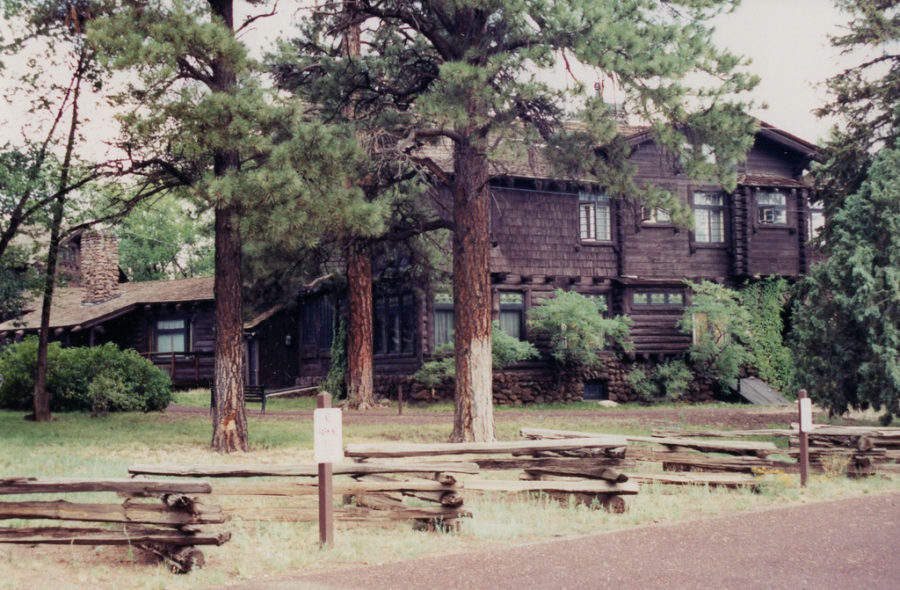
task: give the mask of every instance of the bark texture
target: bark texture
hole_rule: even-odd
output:
[[[491,300],[489,262],[490,236],[490,200],[488,164],[484,153],[469,142],[457,142],[454,147],[455,179],[452,187],[454,204],[453,265],[454,322],[455,340],[455,400],[454,427],[450,440],[454,442],[492,442],[495,437],[493,414],[491,352]]]
[[[215,204],[215,268],[214,295],[216,303],[215,324],[215,376],[216,398],[214,407],[212,449],[219,452],[249,451],[249,441],[243,391],[242,290],[242,242],[239,224],[240,209],[236,205],[228,201]],[[236,85],[236,76],[225,60],[219,59],[212,64],[213,73],[212,90],[224,93],[232,93]],[[239,154],[233,150],[221,150],[214,153],[214,175],[221,177],[240,167]],[[233,29],[233,3],[229,0],[210,0],[209,4],[215,16],[221,18],[229,29]]]
[[[373,348],[373,301],[371,257],[367,248],[362,246],[348,248],[348,317],[347,348],[349,409],[365,410],[374,406]]]

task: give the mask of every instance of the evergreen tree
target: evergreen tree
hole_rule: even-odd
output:
[[[799,297],[794,309],[794,326],[792,335],[797,361],[797,384],[807,389],[815,401],[828,407],[832,414],[842,414],[850,408],[864,409],[870,406],[883,412],[882,421],[888,423],[900,413],[900,149],[883,149],[875,159],[860,190],[846,198],[843,207],[830,218],[829,259],[814,268],[802,282]]]
[[[286,101],[263,83],[257,63],[251,59],[238,34],[258,18],[251,17],[236,27],[232,0],[186,0],[142,2],[123,0],[115,14],[98,22],[89,34],[116,67],[128,71],[132,79],[128,92],[119,97],[121,132],[119,147],[152,165],[144,169],[147,181],[163,185],[187,187],[196,201],[212,208],[215,214],[216,398],[213,420],[213,449],[227,452],[249,449],[243,394],[242,326],[242,261],[244,237],[311,245],[324,233],[352,227],[362,233],[379,230],[381,223],[375,209],[362,200],[354,178],[348,176],[358,159],[354,137],[307,118],[297,101]],[[245,4],[256,6],[265,3],[255,0]]]
[[[837,7],[848,15],[846,33],[832,38],[832,45],[851,55],[858,56],[858,63],[826,81],[831,99],[816,113],[821,116],[837,116],[842,122],[834,130],[822,153],[822,165],[814,169],[820,196],[826,205],[826,219],[840,208],[845,197],[856,192],[865,178],[874,153],[884,147],[893,147],[900,138],[900,111],[897,107],[900,90],[900,53],[895,50],[900,37],[900,2],[896,0],[834,0]],[[824,236],[826,249],[829,241],[830,223],[826,223]]]
[[[741,60],[713,48],[705,21],[736,3],[712,0],[471,0],[411,1],[358,0],[322,3],[305,35],[295,43],[298,66],[282,68],[279,78],[314,78],[324,101],[336,98],[355,112],[383,112],[382,123],[395,137],[402,137],[408,158],[432,171],[434,182],[453,199],[453,288],[456,361],[454,441],[494,439],[491,381],[491,296],[489,272],[490,225],[489,184],[497,164],[512,159],[527,160],[532,146],[546,146],[545,156],[559,167],[559,177],[575,180],[594,179],[616,198],[640,198],[677,210],[673,196],[662,191],[643,191],[632,182],[627,143],[615,122],[615,113],[573,73],[566,89],[551,87],[540,75],[576,60],[618,85],[631,112],[651,124],[654,136],[688,174],[719,179],[727,189],[735,185],[734,163],[744,156],[752,141],[753,121],[743,113],[746,106],[729,100],[728,95],[752,88],[756,79],[736,70]],[[333,60],[337,45],[322,49],[322,38],[360,24],[367,48],[360,59],[349,62]],[[422,146],[430,142],[449,154],[450,172]],[[684,82],[689,75],[698,85],[693,87]]]

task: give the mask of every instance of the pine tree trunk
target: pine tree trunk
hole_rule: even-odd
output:
[[[215,323],[215,377],[216,397],[214,406],[212,448],[219,452],[249,451],[249,440],[244,400],[243,382],[242,261],[242,242],[239,224],[240,210],[231,202],[218,202],[215,206],[215,264],[214,297],[216,302]],[[214,92],[229,93],[234,91],[237,77],[223,58],[212,63],[213,79],[210,85]],[[240,167],[239,153],[231,150],[223,150],[214,154],[214,174],[219,178]],[[222,19],[229,29],[233,29],[233,4],[231,0],[208,0],[214,15]]]
[[[455,360],[456,364],[454,428],[450,440],[454,442],[489,442],[495,439],[493,412],[491,338],[491,299],[489,262],[490,244],[490,199],[488,167],[484,153],[467,143],[457,142],[454,148],[455,175],[452,189],[454,202],[453,267],[454,322]]]
[[[243,382],[241,246],[238,215],[235,207],[218,207],[215,212],[215,270],[214,295],[216,304],[215,317],[215,403],[214,407],[212,449],[219,452],[249,451],[249,441],[244,400]]]
[[[46,386],[48,363],[49,331],[52,304],[55,288],[58,253],[66,196],[65,189],[67,185],[79,122],[79,110],[80,86],[89,57],[86,49],[82,48],[74,77],[74,84],[72,88],[72,115],[58,185],[59,195],[53,202],[47,261],[44,278],[44,287],[37,359],[33,405],[33,419],[37,422],[51,421],[50,396]]]
[[[347,344],[348,381],[348,407],[352,409],[365,410],[374,406],[373,362],[373,300],[371,255],[366,247],[350,247],[348,251],[348,321]]]

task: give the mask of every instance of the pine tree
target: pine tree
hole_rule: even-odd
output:
[[[842,208],[830,218],[829,259],[815,267],[803,281],[794,313],[793,341],[797,362],[798,385],[807,389],[814,400],[828,407],[832,414],[842,414],[850,408],[863,409],[870,407],[883,411],[882,420],[887,423],[900,414],[900,149],[883,149],[876,157],[860,190],[846,198]]]
[[[544,156],[557,165],[561,179],[597,179],[613,197],[637,198],[643,193],[632,180],[627,145],[616,124],[614,112],[569,70],[569,86],[559,89],[545,83],[540,75],[577,61],[618,85],[632,112],[652,125],[654,136],[691,175],[718,179],[727,187],[735,186],[733,164],[744,156],[752,140],[753,121],[744,114],[745,105],[730,101],[727,96],[753,87],[756,78],[737,71],[740,59],[713,48],[705,21],[736,2],[708,0],[657,1],[651,0],[511,0],[393,1],[359,0],[322,3],[312,24],[294,46],[314,58],[279,73],[281,78],[317,78],[323,101],[335,96],[355,110],[382,112],[382,125],[394,136],[404,138],[407,157],[433,173],[433,181],[453,199],[453,283],[456,373],[454,441],[494,439],[491,381],[491,293],[489,273],[491,163],[528,158],[530,146],[546,146]],[[320,41],[327,33],[341,30],[360,23],[368,49],[357,63],[336,62]],[[450,174],[420,148],[429,143],[448,147],[452,164]],[[661,190],[642,196],[672,206],[676,199]],[[701,85],[691,88],[684,79],[691,74]]]
[[[212,208],[215,215],[216,393],[212,448],[226,452],[249,449],[243,394],[242,325],[242,263],[244,239],[312,245],[325,232],[354,228],[362,233],[379,230],[381,223],[375,208],[364,202],[353,178],[347,176],[359,159],[354,137],[306,117],[297,101],[286,101],[264,84],[258,67],[237,35],[257,17],[236,26],[232,0],[158,0],[149,2],[123,1],[116,14],[97,23],[89,34],[114,65],[134,77],[128,92],[120,96],[121,149],[153,165],[145,168],[146,181],[166,186],[187,187],[196,201]],[[247,1],[247,5],[258,6],[265,2]]]

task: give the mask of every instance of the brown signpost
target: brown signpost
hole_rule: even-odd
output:
[[[340,410],[331,410],[331,395],[325,391],[317,395],[317,409],[314,415],[314,446],[315,458],[318,465],[318,503],[320,542],[324,548],[332,548],[334,543],[333,474],[333,463],[336,455],[341,453],[341,429]]]

